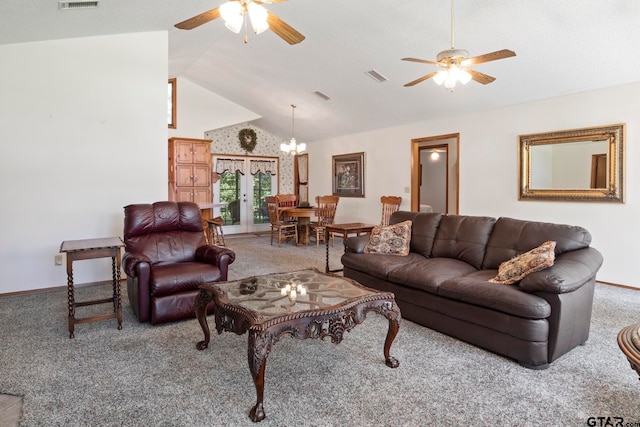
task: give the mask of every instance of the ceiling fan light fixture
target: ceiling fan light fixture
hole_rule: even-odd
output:
[[[263,7],[255,3],[251,2],[247,5],[247,7],[252,26],[256,35],[260,34],[270,28],[267,21],[268,11]]]
[[[239,33],[242,27],[244,20],[244,10],[241,4],[237,1],[228,1],[219,7],[220,15],[225,22],[225,26],[231,31],[235,33]]]
[[[447,73],[448,74],[446,70],[439,70],[433,78],[434,82],[438,85],[442,85],[447,77]]]
[[[459,79],[462,84],[465,85],[470,81],[471,81],[472,77],[470,73],[464,69],[460,69],[459,75]]]

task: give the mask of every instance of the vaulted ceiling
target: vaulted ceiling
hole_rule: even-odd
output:
[[[0,5],[0,44],[147,31],[169,31],[169,77],[184,77],[260,115],[255,125],[285,139],[291,132],[291,104],[296,104],[296,138],[306,142],[367,130],[395,126],[430,118],[469,113],[541,99],[640,81],[640,57],[637,53],[640,42],[640,2],[634,0],[458,0],[455,5],[455,47],[467,50],[474,56],[506,48],[516,52],[516,57],[474,66],[476,70],[496,77],[496,81],[487,85],[471,82],[450,92],[428,80],[408,89],[404,84],[435,70],[435,66],[401,61],[405,56],[434,60],[439,51],[451,48],[450,0],[292,0],[266,5],[266,8],[305,35],[306,39],[298,45],[289,45],[270,31],[254,36],[249,27],[248,44],[243,43],[243,34],[235,34],[226,29],[221,18],[190,31],[178,30],[172,25],[222,4],[225,0],[101,0],[97,9],[59,11],[57,0],[1,0]],[[364,73],[372,69],[389,79],[381,84]],[[317,97],[316,90],[328,96],[328,100]]]

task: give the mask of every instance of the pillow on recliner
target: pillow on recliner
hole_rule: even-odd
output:
[[[409,254],[410,247],[411,229],[412,221],[409,220],[388,226],[375,226],[372,231],[368,242],[364,249],[365,253],[375,254],[394,255],[405,256]]]
[[[555,258],[555,251],[556,241],[546,241],[539,246],[533,249],[500,264],[498,271],[498,275],[488,281],[492,283],[507,284],[512,284],[521,280],[529,274],[542,270],[553,265]]]

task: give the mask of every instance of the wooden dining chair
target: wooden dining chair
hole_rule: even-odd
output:
[[[280,247],[283,240],[290,240],[292,237],[297,244],[298,238],[297,224],[294,222],[286,221],[281,218],[277,196],[268,196],[265,198],[271,227],[271,239],[270,244],[273,245],[274,234],[277,233],[278,246]]]
[[[321,239],[325,244],[325,227],[334,223],[336,211],[339,200],[338,196],[326,195],[328,196],[316,196],[317,214],[317,222],[311,222],[309,226],[312,235],[315,234],[316,247],[318,246]],[[331,236],[332,245],[333,247],[334,240],[333,236]]]
[[[276,198],[278,208],[297,207],[297,194],[279,194],[275,196]],[[287,222],[297,222],[297,218],[293,217],[282,216],[281,219]]]
[[[402,200],[402,196],[382,196],[380,200],[382,204],[382,209],[381,226],[388,226],[391,214],[399,210]]]

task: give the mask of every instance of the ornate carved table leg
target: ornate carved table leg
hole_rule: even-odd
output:
[[[401,317],[400,311],[395,302],[395,300],[388,309],[383,310],[383,315],[389,320],[389,327],[384,346],[384,353],[386,365],[392,368],[395,368],[399,366],[399,361],[390,355],[390,349],[399,329],[399,321]]]
[[[248,341],[248,360],[250,369],[256,390],[257,400],[250,412],[250,418],[255,422],[261,422],[266,416],[263,406],[264,376],[265,372],[266,358],[272,346],[272,341],[269,337],[268,332],[263,333],[251,330],[250,329]]]
[[[195,308],[196,316],[204,333],[204,340],[197,343],[195,347],[199,350],[203,350],[207,348],[210,341],[210,331],[208,326],[207,317],[207,307],[209,303],[213,300],[213,296],[212,292],[201,289],[198,294],[195,300]]]

